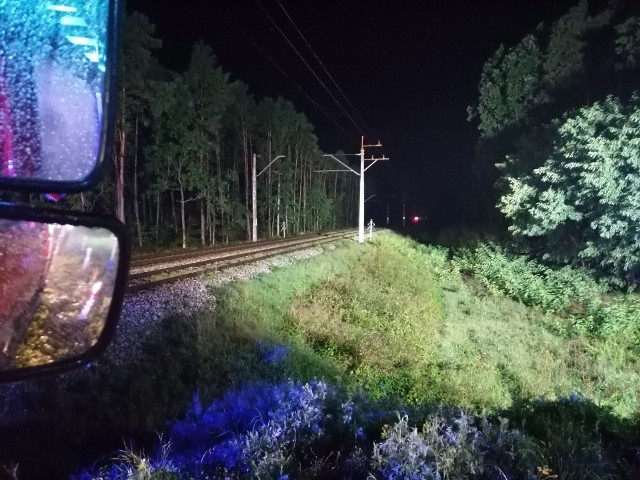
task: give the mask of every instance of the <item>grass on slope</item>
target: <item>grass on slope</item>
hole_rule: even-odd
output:
[[[633,359],[615,360],[605,342],[587,337],[566,338],[548,329],[548,315],[503,296],[489,293],[463,277],[449,265],[444,250],[420,245],[391,233],[385,233],[359,251],[357,246],[337,251],[253,281],[226,287],[216,314],[217,321],[248,338],[268,338],[272,344],[291,346],[289,360],[270,367],[271,372],[298,378],[321,377],[340,380],[348,385],[364,387],[373,397],[396,396],[410,403],[441,402],[479,409],[508,407],[515,398],[559,397],[578,392],[600,404],[612,407],[617,414],[627,417],[637,413],[640,394],[640,369]]]

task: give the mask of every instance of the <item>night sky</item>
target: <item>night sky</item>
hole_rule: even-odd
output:
[[[164,40],[160,58],[164,65],[180,71],[187,68],[192,44],[201,38],[211,46],[223,68],[247,84],[257,98],[280,95],[292,101],[315,125],[321,149],[331,153],[341,149],[349,153],[358,153],[361,128],[371,144],[381,139],[384,147],[381,152],[390,157],[392,162],[378,163],[369,172],[379,198],[373,199],[367,215],[382,221],[379,207],[385,202],[383,195],[395,195],[397,200],[406,192],[410,212],[429,216],[433,225],[474,223],[477,212],[476,192],[471,166],[478,134],[474,124],[467,122],[466,107],[476,100],[482,65],[501,43],[511,47],[541,22],[551,23],[575,4],[578,0],[492,0],[406,1],[344,1],[233,0],[129,0],[128,9],[144,12],[157,27],[157,36]],[[360,127],[356,127],[310,72],[272,23],[270,15]],[[357,111],[353,111],[336,89],[287,17],[282,5]],[[275,63],[334,119],[329,119],[276,67]],[[399,214],[398,200],[392,207]]]

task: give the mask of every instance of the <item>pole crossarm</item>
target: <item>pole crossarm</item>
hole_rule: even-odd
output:
[[[373,157],[369,159],[365,159],[365,161],[371,161],[373,162],[364,169],[365,172],[378,161],[385,161],[390,159],[386,157],[377,158],[373,158]]]
[[[281,158],[285,158],[285,156],[283,155],[278,155],[265,167],[258,173],[257,172],[256,178],[260,176],[263,173],[276,161]]]
[[[354,173],[359,176],[361,174],[360,173],[350,167],[345,163],[340,160],[333,155],[329,154],[326,154],[322,156],[325,157],[330,157],[332,158],[345,167],[350,171]]]
[[[379,160],[375,160],[363,170],[365,171],[365,172],[377,162]]]
[[[315,173],[320,173],[339,172],[352,172],[352,170],[342,169],[327,169],[323,170],[314,170]]]

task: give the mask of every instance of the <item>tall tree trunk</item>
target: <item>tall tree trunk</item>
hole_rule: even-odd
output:
[[[211,218],[211,206],[209,201],[207,201],[206,204],[206,213],[205,211],[206,218],[207,234],[209,237],[209,245],[213,245],[214,242],[212,237]]]
[[[285,205],[285,217],[284,224],[285,226],[283,230],[283,237],[285,237],[286,238],[288,226],[288,205],[289,204]]]
[[[186,223],[185,208],[184,189],[180,183],[180,192],[181,214],[182,238],[182,246],[185,250],[187,247],[187,238]]]
[[[173,224],[174,228],[174,232],[177,236],[178,231],[177,216],[175,208],[175,197],[174,192],[172,189],[170,192],[171,197],[172,211]]]
[[[221,183],[223,179],[221,163],[220,147],[220,141],[216,136],[216,143],[217,147],[214,147],[214,153],[216,156],[216,165],[217,171],[216,173]],[[225,203],[224,198],[224,193],[222,188],[218,186],[218,191],[219,207],[221,210],[221,216],[220,214],[221,223],[224,222],[224,207]]]
[[[137,168],[138,162],[138,147],[139,125],[139,115],[136,111],[134,142],[134,173],[133,177],[134,199],[134,211],[136,224],[137,228],[138,238],[138,243],[139,247],[143,246],[139,211],[138,196],[138,180],[137,182],[138,172]]]
[[[206,233],[207,229],[206,226],[205,207],[206,197],[207,199],[208,182],[205,181],[205,185],[203,193],[204,197],[200,201],[200,230],[201,246],[204,247],[206,246]],[[199,159],[199,164],[201,171],[206,173],[208,169],[204,159],[204,155],[200,152]],[[201,121],[205,121],[201,117]]]
[[[160,213],[161,210],[160,205],[160,193],[158,193],[156,197],[157,201],[156,206],[156,224],[155,231],[156,245],[158,244],[159,238]]]
[[[212,245],[215,245],[216,238],[217,224],[216,212],[215,208],[212,208]]]
[[[303,211],[302,207],[303,203],[304,177],[305,171],[304,166],[304,162],[299,153],[299,149],[296,149],[296,156],[299,158],[300,170],[301,171],[300,176],[299,197],[297,209],[297,219],[296,223],[297,227],[296,229],[298,232],[303,231],[304,233],[303,216],[302,218]]]
[[[153,214],[153,203],[152,196],[150,192],[148,192],[146,196],[147,202],[147,209],[148,207],[147,213],[144,220],[144,223],[151,229],[153,222],[154,215]]]
[[[250,156],[249,148],[248,137],[246,129],[243,124],[243,150],[244,162],[245,196],[245,209],[246,225],[247,241],[251,241],[251,219],[249,213],[250,209],[249,200],[249,192],[250,188],[249,181],[250,176],[249,171],[249,154]]]
[[[204,206],[205,200],[201,198],[200,205],[201,229],[201,244],[204,248],[206,245],[206,225],[205,208],[205,204]]]
[[[124,202],[124,160],[126,143],[126,133],[121,127],[118,132],[119,147],[116,153],[115,149],[113,158],[116,175],[116,216],[121,222],[125,223]]]
[[[141,199],[142,213],[141,224],[145,227],[149,225],[150,223],[149,219],[150,217],[150,212],[149,214],[151,207],[147,195],[143,195]]]
[[[116,190],[116,216],[121,222],[125,223],[124,192],[124,163],[126,144],[125,118],[126,91],[123,87],[120,96],[120,101],[122,102],[120,124],[117,131],[119,143],[119,148],[117,153],[114,146],[113,159],[115,168]]]
[[[302,217],[303,219],[303,231],[306,232],[307,230],[307,188],[306,173],[306,169],[303,163],[303,186],[302,184],[303,190],[302,194],[303,196],[302,204],[303,206],[302,212],[303,211]]]

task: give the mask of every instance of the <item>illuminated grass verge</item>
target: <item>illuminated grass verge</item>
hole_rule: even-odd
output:
[[[443,249],[422,246],[388,233],[363,249],[353,245],[248,282],[237,283],[217,290],[218,304],[215,313],[174,320],[166,335],[173,366],[168,368],[170,384],[179,385],[181,375],[192,375],[202,394],[186,416],[171,425],[164,438],[172,438],[171,470],[156,470],[172,476],[147,478],[208,478],[242,478],[261,471],[259,478],[368,478],[442,478],[445,470],[439,458],[449,458],[447,465],[458,465],[447,478],[502,478],[494,466],[516,478],[616,478],[638,466],[629,462],[635,445],[632,419],[637,417],[637,366],[629,354],[616,359],[611,344],[591,335],[567,335],[556,328],[553,315],[515,301],[460,274]],[[269,420],[309,414],[308,405],[279,413],[262,400],[284,391],[301,391],[305,385],[319,385],[318,378],[328,390],[313,408],[319,411],[317,424],[310,423],[292,437]],[[196,457],[214,449],[218,457],[209,470],[196,471],[195,463],[177,461],[190,443]],[[485,421],[499,429],[499,417],[511,419],[503,440],[489,436],[481,427]],[[233,425],[214,423],[207,412],[224,410],[226,418],[248,418],[247,422]],[[355,420],[346,429],[341,408],[351,402]],[[456,436],[457,444],[446,443],[446,431],[456,433],[463,423],[469,435]],[[258,470],[258,459],[271,458],[267,470]],[[269,450],[241,450],[254,442]],[[131,456],[117,468],[131,468]],[[517,463],[499,463],[500,454]],[[491,449],[497,456],[477,454]],[[419,467],[422,476],[410,476]],[[437,407],[441,403],[458,407]]]

